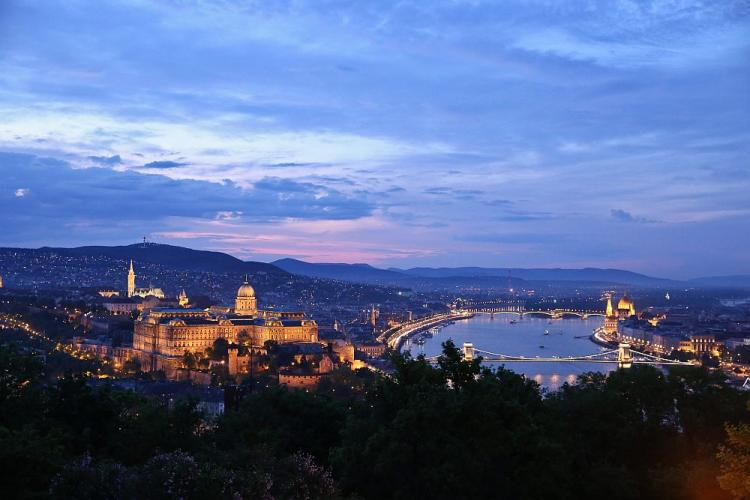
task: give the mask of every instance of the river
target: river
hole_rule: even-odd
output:
[[[441,354],[441,343],[450,338],[460,349],[465,341],[473,343],[475,348],[496,353],[531,357],[576,356],[591,354],[606,350],[591,341],[589,337],[595,328],[602,326],[604,318],[594,317],[583,320],[576,317],[551,320],[545,317],[528,315],[521,318],[514,314],[495,314],[493,319],[489,314],[480,314],[471,318],[460,320],[445,326],[431,338],[426,339],[422,346],[412,340],[405,343],[402,349],[410,350],[413,355],[424,354],[428,357]],[[617,368],[617,363],[608,364],[584,362],[508,362],[505,367],[534,379],[543,387],[552,390],[559,388],[564,382],[574,383],[578,374],[589,371],[608,372]],[[498,366],[500,363],[489,363],[488,366]],[[545,330],[550,333],[545,336]]]

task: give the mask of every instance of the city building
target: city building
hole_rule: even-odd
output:
[[[626,292],[623,296],[618,302],[617,311],[617,315],[619,319],[623,320],[636,315],[635,304]]]
[[[263,346],[265,342],[271,340],[280,344],[296,342],[318,342],[318,326],[314,320],[306,319],[303,313],[258,310],[254,288],[246,280],[238,290],[234,308],[213,308],[208,310],[192,308],[155,308],[143,312],[135,322],[133,341],[133,355],[140,361],[142,370],[147,371],[178,368],[185,352],[202,353],[218,339],[225,339],[231,343],[245,342],[255,346]]]
[[[184,308],[188,307],[189,303],[189,299],[184,289],[183,288],[178,296],[178,300],[179,306]]]
[[[608,334],[616,334],[618,331],[618,323],[631,317],[637,316],[634,303],[627,293],[625,293],[618,303],[616,311],[614,309],[612,303],[612,297],[608,295],[605,317],[604,328],[604,332]]]
[[[280,385],[284,385],[292,389],[306,389],[314,387],[324,378],[334,370],[335,364],[321,344],[315,343],[295,343],[288,346],[289,350],[294,351],[294,360],[291,365],[279,370],[278,379]]]
[[[355,346],[356,352],[362,355],[367,358],[378,358],[384,355],[386,350],[386,344],[379,342],[373,342],[369,342],[357,343]]]
[[[698,355],[707,354],[711,354],[717,347],[717,343],[715,335],[709,334],[695,334],[690,337],[693,347],[693,351]]]
[[[145,298],[151,296],[162,299],[166,297],[162,289],[151,286],[144,288],[140,288],[136,287],[136,275],[135,273],[132,259],[131,258],[127,279],[127,296],[131,298],[135,296]]]
[[[128,315],[139,309],[139,302],[129,298],[116,296],[112,296],[103,301],[102,305],[110,314],[119,315]]]

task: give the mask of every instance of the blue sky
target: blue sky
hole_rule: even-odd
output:
[[[428,266],[619,267],[674,278],[750,272],[750,5],[745,1],[445,1],[188,2],[111,1],[19,2],[0,2],[0,246],[126,244],[147,236],[153,241],[226,251],[247,259],[270,260],[290,256],[313,261],[367,262],[381,266]]]

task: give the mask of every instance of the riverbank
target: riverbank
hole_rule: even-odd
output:
[[[399,351],[406,340],[424,331],[434,327],[444,325],[460,319],[466,319],[474,317],[474,313],[446,313],[444,314],[439,314],[426,318],[422,318],[400,326],[383,339],[387,345],[395,350]]]
[[[602,347],[609,348],[617,348],[619,343],[606,339],[604,336],[604,332],[602,328],[596,328],[590,337],[590,340],[594,343]]]

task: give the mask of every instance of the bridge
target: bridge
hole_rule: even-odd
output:
[[[620,368],[629,368],[635,364],[693,366],[693,363],[667,359],[636,351],[631,350],[630,345],[626,343],[619,343],[618,348],[592,354],[579,356],[556,356],[548,357],[511,355],[487,351],[476,348],[472,343],[463,343],[463,358],[470,361],[480,354],[483,363],[493,362],[498,363],[521,362],[552,362],[557,363],[566,362],[609,363],[607,364],[617,363]],[[439,355],[425,359],[430,362],[437,362]]]
[[[566,316],[576,316],[585,319],[592,316],[605,316],[605,312],[596,310],[570,309],[563,309],[565,308],[538,310],[530,309],[526,309],[522,306],[509,305],[505,306],[490,307],[484,306],[471,306],[458,309],[456,311],[474,314],[489,314],[493,316],[496,314],[513,314],[522,317],[525,315],[535,315],[546,316],[552,319],[560,319]]]

